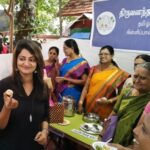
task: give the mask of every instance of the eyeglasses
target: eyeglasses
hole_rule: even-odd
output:
[[[135,67],[140,64],[143,64],[141,63],[134,63],[134,67]]]

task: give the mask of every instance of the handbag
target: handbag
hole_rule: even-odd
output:
[[[50,116],[49,114],[50,123],[63,123],[64,119],[64,105],[60,103],[54,103],[54,105],[50,106],[49,105],[50,111]]]
[[[101,140],[104,142],[106,142],[110,141],[108,142],[112,141],[115,131],[117,125],[118,117],[117,115],[113,115],[109,117],[108,118],[106,122],[104,122],[104,127],[102,133],[103,131],[102,138]]]

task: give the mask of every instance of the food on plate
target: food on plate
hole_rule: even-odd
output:
[[[90,129],[88,125],[86,124],[83,126],[85,130],[89,131]]]
[[[95,130],[95,132],[99,132],[100,130],[97,124],[93,124],[93,126]]]
[[[97,145],[95,150],[111,150],[110,147],[106,146],[107,145],[101,146]]]
[[[86,124],[84,125],[83,126],[86,131],[91,131],[95,133],[100,132],[100,129],[98,125],[96,124],[89,124],[91,125]]]
[[[117,150],[117,148],[109,146],[110,145],[106,145],[109,143],[105,142],[103,142],[97,141],[93,143],[92,146],[94,150]]]
[[[93,123],[95,124],[91,123],[84,123],[86,124],[82,124],[80,127],[80,129],[90,134],[99,134],[102,130],[102,126],[98,124]]]

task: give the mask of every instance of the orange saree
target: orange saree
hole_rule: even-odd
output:
[[[126,72],[120,69],[121,68],[114,67],[103,71],[95,72],[94,69],[96,69],[96,67],[93,67],[93,74],[91,76],[90,82],[87,94],[86,95],[86,108],[87,112],[93,112],[99,114],[99,115],[102,120],[107,117],[111,112],[113,108],[114,104],[98,104],[96,103],[96,99],[103,97],[105,97],[108,99],[113,98],[111,97],[117,96],[113,93],[116,93],[116,89],[121,86],[124,82],[129,76],[130,75]]]

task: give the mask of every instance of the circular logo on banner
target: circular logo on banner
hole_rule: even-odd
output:
[[[107,11],[102,13],[97,17],[96,24],[96,26],[99,33],[99,34],[103,35],[107,35],[111,33],[114,29],[116,24],[116,19],[113,13]]]

